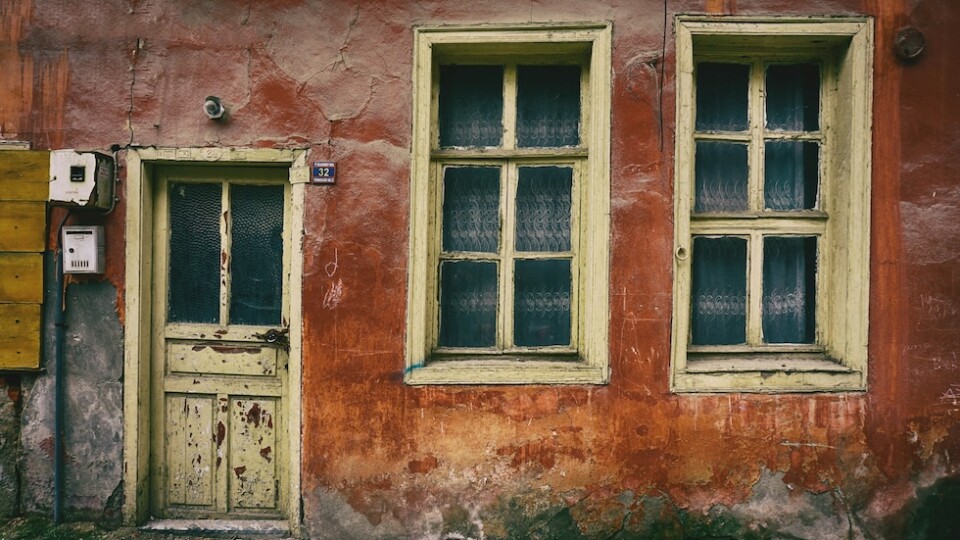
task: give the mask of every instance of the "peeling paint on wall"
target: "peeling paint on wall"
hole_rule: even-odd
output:
[[[307,148],[311,159],[337,162],[337,185],[305,187],[303,295],[303,502],[305,530],[313,538],[691,537],[904,537],[906,531],[955,530],[935,510],[955,501],[960,465],[960,270],[960,195],[956,183],[960,145],[960,72],[953,68],[960,13],[950,0],[818,0],[814,2],[685,0],[665,2],[451,2],[262,1],[240,6],[225,1],[106,2],[91,11],[70,0],[14,0],[0,5],[0,138],[28,140],[36,148],[125,149],[128,145],[210,147],[209,156],[232,147]],[[676,13],[748,15],[871,15],[876,21],[869,391],[862,394],[677,396],[668,391],[673,238],[674,18]],[[612,21],[614,27],[611,150],[611,384],[600,387],[409,387],[403,385],[412,102],[413,26],[438,24]],[[107,225],[107,273],[102,280],[71,284],[71,368],[68,502],[79,515],[103,509],[119,480],[122,307],[124,265],[125,171],[121,171],[120,206],[109,216],[83,218]],[[21,507],[42,512],[50,505],[51,378],[41,374],[23,378]],[[237,470],[237,499],[255,504],[270,488],[253,487],[257,466],[275,465],[277,448],[251,404],[219,403],[242,418],[243,432],[210,434],[217,446],[229,436],[255,437]],[[916,62],[902,63],[890,52],[894,31],[907,23],[925,32],[928,48]],[[204,95],[220,95],[230,112],[224,122],[211,123],[199,109]],[[259,371],[276,369],[268,357],[254,366]]]

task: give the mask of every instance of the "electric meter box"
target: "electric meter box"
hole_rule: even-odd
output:
[[[54,205],[108,209],[113,206],[115,163],[111,156],[95,152],[76,152],[72,150],[55,150],[50,152],[50,167],[49,200]]]
[[[68,274],[100,274],[105,272],[105,253],[104,230],[103,226],[63,226],[62,239],[63,273]]]

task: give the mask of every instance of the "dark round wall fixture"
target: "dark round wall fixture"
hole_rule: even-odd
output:
[[[923,52],[925,45],[925,38],[922,32],[913,27],[904,27],[897,31],[894,41],[894,50],[898,57],[904,60],[912,60],[917,58]]]

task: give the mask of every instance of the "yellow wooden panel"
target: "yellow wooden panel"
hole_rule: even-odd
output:
[[[213,396],[175,396],[167,396],[167,423],[166,427],[168,503],[175,505],[210,506],[214,504],[213,476],[215,459],[213,430],[214,414],[214,405]]]
[[[0,304],[0,369],[35,369],[39,367],[40,355],[41,309],[39,304]]]
[[[44,252],[45,244],[44,236],[46,215],[45,210],[46,206],[44,202],[0,201],[0,252],[6,251],[21,252]]]
[[[172,342],[167,345],[167,365],[170,373],[206,373],[274,377],[276,373],[277,357],[277,349],[261,345],[228,343],[194,343]]]
[[[0,253],[0,303],[41,303],[43,291],[43,256],[39,253]]]
[[[271,510],[277,507],[277,435],[275,422],[277,401],[269,399],[234,398],[232,400],[229,454],[230,458],[230,507],[236,509],[250,509]]]
[[[11,150],[9,151],[0,151],[0,200],[42,201],[46,201],[48,197],[49,181],[49,151]]]

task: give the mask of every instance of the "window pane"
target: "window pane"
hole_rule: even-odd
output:
[[[819,129],[819,107],[820,77],[819,66],[815,64],[796,64],[792,65],[772,65],[767,68],[766,79],[766,106],[767,128],[774,129],[801,131],[814,131]]]
[[[169,190],[170,226],[168,317],[169,322],[184,322],[219,323],[219,312],[221,245],[220,222],[221,196],[221,184],[171,183]]]
[[[747,242],[745,238],[731,237],[699,237],[694,237],[692,272],[692,301],[691,336],[693,345],[724,345],[746,343],[746,264]]]
[[[579,126],[580,122],[580,66],[519,66],[517,76],[517,147],[549,147],[578,146],[580,142]]]
[[[503,66],[440,66],[439,115],[439,138],[441,147],[481,147],[500,146],[502,138],[503,87]]]
[[[447,167],[444,171],[443,226],[442,243],[443,251],[498,252],[499,226],[500,167]]]
[[[571,244],[571,231],[570,227],[571,209],[572,169],[568,167],[520,167],[516,198],[516,251],[569,251]]]
[[[697,131],[745,131],[748,126],[748,98],[749,64],[736,64],[700,62],[696,68],[696,92],[697,96],[696,127]]]
[[[519,346],[569,345],[571,329],[571,260],[517,260],[515,264],[514,333],[514,343]]]
[[[458,261],[444,261],[441,265],[440,322],[439,346],[448,347],[489,347],[496,345],[496,332],[498,295],[497,264],[492,262]]]
[[[748,206],[748,177],[747,146],[743,144],[711,141],[698,141],[696,145],[695,183],[696,183],[695,212],[724,212],[746,210]]]
[[[815,237],[765,237],[764,242],[763,285],[763,334],[767,343],[813,343],[815,339],[815,292],[817,245]]]
[[[765,207],[774,210],[791,210],[814,209],[817,204],[819,177],[819,145],[815,142],[787,141],[766,141],[765,146],[765,184],[764,189]]]
[[[284,186],[265,186],[235,185],[231,187],[232,241],[231,248],[232,260],[231,265],[230,324],[275,325],[280,323],[282,294]]]

